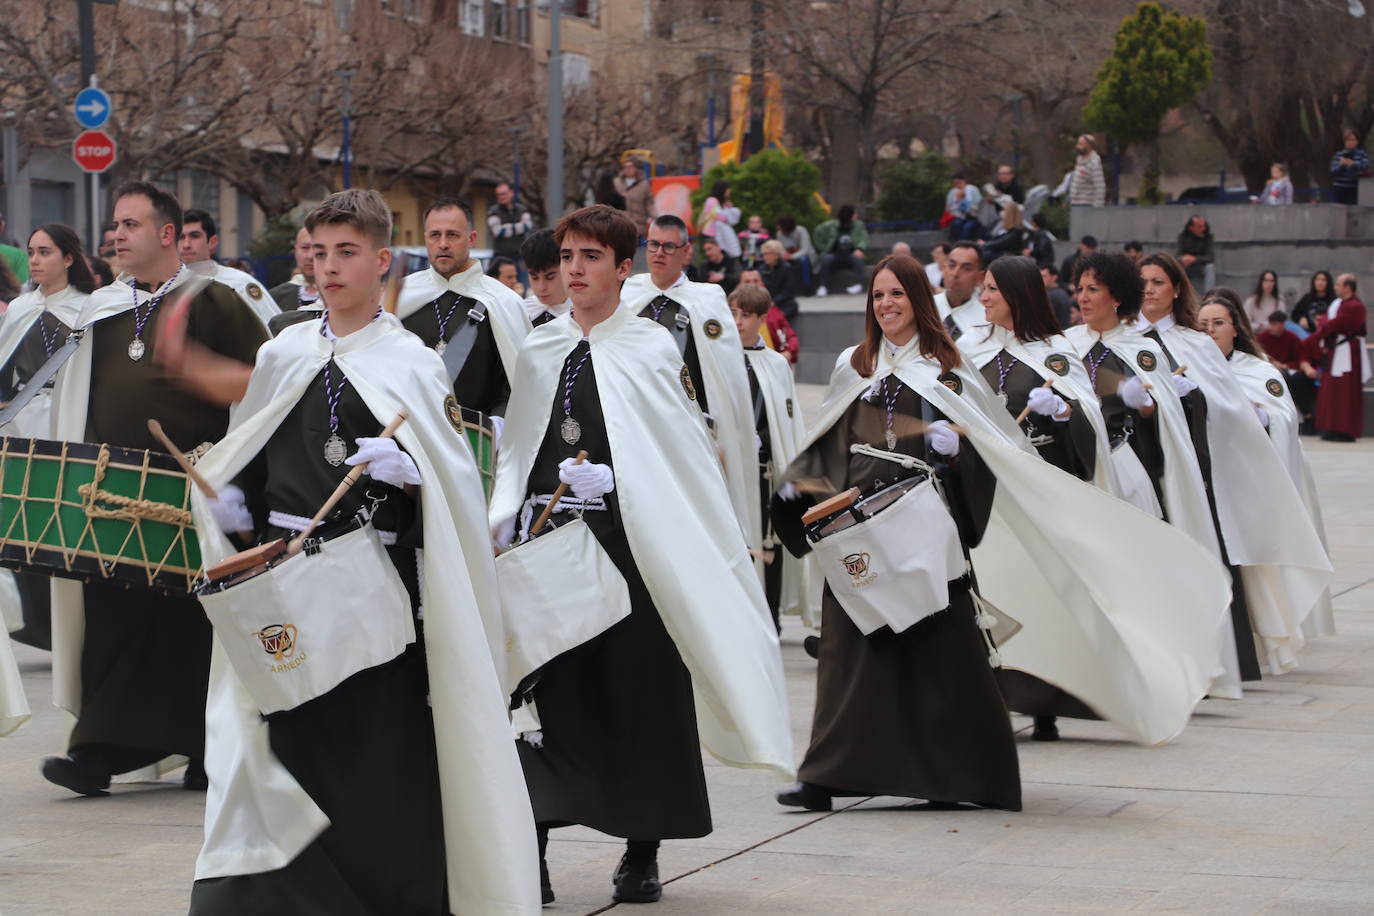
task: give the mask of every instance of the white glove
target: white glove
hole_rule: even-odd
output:
[[[1140,410],[1147,407],[1153,403],[1153,398],[1145,387],[1143,382],[1138,376],[1133,376],[1120,384],[1117,392],[1127,407],[1136,410]]]
[[[1064,414],[1067,406],[1064,400],[1051,389],[1041,386],[1031,390],[1027,403],[1029,407],[1034,413],[1045,416],[1049,416],[1061,422],[1067,420],[1067,415],[1061,418],[1059,414]]]
[[[499,549],[506,548],[514,539],[517,516],[513,515],[491,528],[491,535],[494,546]]]
[[[376,481],[400,488],[405,484],[418,485],[422,482],[418,469],[411,457],[400,450],[393,438],[365,437],[355,440],[359,448],[354,454],[346,459],[345,463],[351,466],[367,464],[366,473]]]
[[[785,501],[792,501],[798,499],[801,495],[801,493],[792,481],[786,481],[777,491],[777,496]]]
[[[946,457],[953,457],[958,454],[960,447],[959,435],[951,429],[948,421],[939,420],[930,423],[925,432],[925,436],[931,449],[936,452]]]
[[[1198,388],[1197,384],[1183,375],[1173,375],[1172,378],[1174,387],[1178,396],[1182,398]]]
[[[504,417],[495,415],[487,417],[491,424],[493,433],[492,448],[494,454],[499,448],[503,433],[504,427]]]
[[[209,508],[215,521],[224,532],[235,533],[242,531],[252,531],[254,527],[253,519],[247,508],[245,495],[239,487],[231,484],[220,489],[218,498],[209,501]]]
[[[1270,417],[1265,408],[1259,405],[1255,405],[1255,409],[1257,416],[1263,427],[1268,428],[1270,424]]]
[[[756,452],[762,451],[763,442],[760,434],[756,432],[755,435],[755,440]]]
[[[614,476],[611,467],[607,465],[587,462],[577,465],[574,458],[568,458],[559,463],[559,477],[561,481],[568,484],[577,498],[587,500],[601,497],[615,489]]]

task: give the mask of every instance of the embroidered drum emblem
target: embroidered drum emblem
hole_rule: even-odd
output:
[[[262,289],[255,284],[249,284],[247,288],[248,294],[254,301],[261,300],[264,294]]]
[[[870,554],[865,552],[846,555],[842,561],[849,575],[857,582],[867,577],[869,573]]]
[[[719,338],[723,331],[721,323],[715,319],[709,319],[703,324],[703,329],[707,337],[714,340]]]
[[[1283,385],[1279,380],[1270,378],[1266,383],[1266,388],[1271,395],[1277,398],[1282,397],[1283,391]]]
[[[1061,377],[1067,376],[1070,370],[1070,364],[1068,358],[1062,354],[1055,353],[1047,357],[1045,361],[1046,367]]]
[[[1140,368],[1146,372],[1150,372],[1154,371],[1157,365],[1157,360],[1153,353],[1142,349],[1137,356],[1137,362]]]
[[[297,629],[293,624],[272,624],[254,633],[260,641],[266,653],[273,656],[278,662],[294,654]]]
[[[445,414],[451,425],[458,433],[464,432],[461,409],[456,399],[453,395],[449,395],[445,398],[444,405]]]
[[[786,408],[787,416],[791,419],[794,415],[794,404],[793,399],[789,398],[786,401]]]
[[[688,368],[685,364],[681,369],[680,374],[680,380],[687,397],[694,402],[697,398],[697,393]]]
[[[938,381],[957,395],[961,395],[963,386],[962,381],[958,376],[952,373],[948,373],[939,377]]]

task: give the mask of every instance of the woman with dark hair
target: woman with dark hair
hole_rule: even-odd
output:
[[[728,257],[737,258],[741,255],[740,241],[733,228],[740,220],[740,210],[731,203],[730,196],[731,190],[727,181],[720,179],[713,184],[710,194],[704,202],[697,222],[703,237],[715,240]]]
[[[1181,265],[1167,254],[1156,253],[1142,260],[1143,315],[1169,363],[1181,396],[1187,393],[1193,407],[1193,437],[1208,490],[1220,547],[1234,579],[1232,621],[1242,680],[1260,680],[1264,664],[1274,675],[1292,669],[1303,643],[1301,624],[1329,585],[1332,565],[1292,482],[1258,420],[1251,401],[1211,338],[1199,330],[1194,292]]]
[[[9,402],[67,340],[93,290],[93,280],[75,231],[61,224],[46,224],[35,230],[27,242],[30,278],[36,288],[14,299],[0,321],[0,398]],[[26,573],[14,573],[24,615],[24,628],[12,635],[20,641],[46,650],[52,646],[47,577]],[[29,402],[4,431],[17,437],[54,438],[51,421],[51,388],[44,388]]]
[[[1267,325],[1269,317],[1273,312],[1285,310],[1286,306],[1278,289],[1278,278],[1276,272],[1265,269],[1258,278],[1254,292],[1244,302],[1244,311],[1252,331],[1258,331]]]
[[[1291,320],[1309,332],[1315,330],[1318,317],[1324,317],[1331,303],[1336,297],[1333,275],[1328,271],[1323,270],[1315,272],[1311,277],[1309,289],[1298,301],[1291,312]]]

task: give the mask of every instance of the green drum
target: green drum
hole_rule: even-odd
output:
[[[476,461],[487,502],[490,500],[494,481],[495,465],[494,431],[490,418],[478,411],[464,407],[460,409],[462,426]]]
[[[190,510],[190,483],[173,457],[152,451],[126,449],[100,444],[5,437],[0,444],[0,566],[38,574],[91,581],[108,580],[173,596],[188,594],[200,573],[201,559]]]

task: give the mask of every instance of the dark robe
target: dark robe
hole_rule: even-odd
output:
[[[206,879],[194,884],[190,912],[195,916],[236,916],[240,914],[385,914],[437,916],[447,914],[445,848],[433,720],[427,701],[428,682],[422,620],[416,619],[417,640],[393,661],[358,672],[328,693],[298,707],[266,716],[271,751],[330,819],[330,826],[285,867],[271,872]],[[264,540],[292,534],[266,524],[268,509],[310,518],[351,468],[329,466],[322,454],[331,430],[322,371],[311,383],[262,451],[238,477]],[[325,524],[353,516],[365,502],[380,499],[373,522],[378,530],[398,532],[398,543],[387,550],[411,597],[412,612],[420,607],[415,548],[422,546],[418,503],[402,490],[364,477],[343,499]],[[380,425],[351,384],[340,395],[338,433],[354,452],[356,438],[377,436]],[[331,382],[337,387],[342,372],[331,363]]]
[[[175,753],[197,758],[203,755],[205,708],[211,642],[209,622],[194,597],[167,597],[97,580],[85,584],[85,630],[81,666],[81,714],[70,738],[69,754],[110,773],[128,772]],[[130,360],[127,350],[135,335],[136,314],[133,309],[97,321],[86,334],[92,360],[86,440],[135,449],[164,450],[148,429],[147,419],[157,418],[173,442],[185,450],[220,439],[227,429],[229,409],[207,403],[165,375],[156,362],[159,305],[141,330],[146,351],[141,361]],[[213,283],[195,297],[188,317],[187,337],[222,355],[251,364],[266,335],[260,319],[229,287]]]
[[[1133,366],[1098,340],[1093,345],[1083,360],[1099,398],[1111,448],[1128,447],[1132,448],[1151,482],[1166,519],[1167,515],[1162,484],[1165,467],[1164,457],[1156,412],[1145,418],[1136,410],[1127,406],[1117,392],[1121,383],[1136,374]]]
[[[308,308],[296,308],[288,311],[284,311],[271,317],[268,322],[268,328],[271,336],[276,337],[289,326],[314,320],[318,322],[324,311]]]
[[[616,492],[605,495],[607,510],[585,512],[587,526],[627,581],[631,603],[630,615],[588,642],[550,661],[538,673],[533,692],[544,736],[541,749],[517,741],[537,824],[544,827],[580,824],[622,838],[640,840],[700,837],[711,833],[712,825],[696,720],[691,677],[663,623],[634,561],[622,523]],[[565,376],[587,351],[586,341],[575,347],[564,366],[546,433],[530,473],[527,494],[551,494],[559,484],[558,463],[586,449],[589,462],[613,465],[591,358],[582,365],[573,388],[573,415],[583,430],[576,446],[564,443],[561,433]],[[557,512],[555,521],[571,518],[571,513]]]
[[[1357,298],[1342,300],[1334,317],[1325,321],[1311,337],[1326,348],[1322,363],[1323,373],[1316,401],[1315,424],[1319,431],[1342,434],[1357,438],[1363,434],[1363,386],[1360,348],[1366,333],[1367,307]],[[1330,371],[1335,352],[1343,347],[1349,351],[1351,369],[1339,378],[1331,376]]]
[[[531,321],[532,327],[538,327],[553,320],[556,316],[552,312],[545,309]]]
[[[1239,567],[1231,563],[1217,509],[1213,480],[1207,425],[1207,403],[1202,391],[1199,387],[1181,398],[1205,487],[1223,561],[1230,571],[1233,583],[1231,609],[1234,637],[1237,648],[1240,674],[1243,681],[1254,681],[1262,678],[1255,637],[1248,612],[1248,605]],[[1143,333],[1159,346],[1172,371],[1180,366],[1154,327]]]
[[[490,313],[478,328],[473,346],[453,383],[454,396],[461,406],[476,410],[488,416],[503,416],[510,397],[510,384],[492,329],[492,319]],[[444,340],[450,342],[460,328],[468,324],[467,315],[477,301],[448,290],[433,302],[421,307],[402,321],[404,327],[421,338],[427,347],[435,348],[440,339],[440,319],[445,317]]]
[[[750,389],[750,401],[754,414],[756,434],[760,442],[758,453],[761,508],[761,542],[765,549],[781,550],[779,546],[769,547],[772,542],[771,503],[774,487],[769,471],[769,466],[772,460],[772,451],[767,402],[763,398],[752,361],[746,357],[745,362]],[[764,564],[764,589],[767,603],[776,628],[780,626],[779,613],[783,581],[783,563],[780,555],[775,555],[773,562]],[[768,349],[761,343],[757,346],[745,349]]]
[[[697,402],[704,413],[709,413],[709,406],[707,400],[707,391],[703,378],[697,348],[695,328],[689,325],[686,333],[685,348],[680,347],[683,358],[696,392]],[[659,295],[641,310],[640,316],[656,321],[673,333],[674,342],[679,343],[679,337],[675,332],[676,318],[680,311],[680,305],[666,296]]]
[[[296,283],[287,281],[271,289],[270,294],[282,312],[289,312],[295,310],[303,305],[311,305],[320,304],[317,291],[315,298],[302,301],[301,293],[304,287]]]
[[[1091,481],[1095,473],[1096,455],[1096,432],[1076,401],[1069,401],[1073,409],[1071,417],[1063,422],[1031,412],[1023,424],[1042,459],[1083,480]],[[1028,715],[1043,716],[1063,716],[1094,719],[1099,718],[1086,704],[1061,689],[1024,672],[999,667],[995,673],[1008,709]],[[1025,408],[1031,390],[1043,386],[1044,380],[1040,374],[1005,351],[1001,352],[980,371],[996,393],[1005,393],[1007,410],[1015,417]]]
[[[65,343],[71,329],[50,312],[44,311],[21,339],[10,359],[0,370],[0,400],[9,401],[22,389],[53,353]],[[23,627],[9,635],[14,640],[44,650],[51,650],[51,620],[50,577],[37,573],[14,571],[13,576],[20,599]]]
[[[1021,794],[1017,754],[1011,726],[975,617],[967,576],[949,583],[950,606],[898,634],[885,626],[864,637],[840,606],[827,583],[823,596],[817,689],[810,744],[798,773],[802,781],[827,788],[835,795],[884,795],[1021,810]],[[897,451],[932,463],[943,483],[964,546],[971,549],[980,541],[991,509],[996,480],[966,438],[953,461],[929,451],[922,432],[900,433],[910,418],[932,421],[946,417],[903,384],[896,400]],[[788,477],[827,477],[838,490],[856,485],[866,492],[910,475],[894,463],[848,452],[850,443],[861,442],[884,448],[885,410],[858,399],[791,469]],[[789,501],[774,499],[774,526],[790,550],[799,556],[809,550],[799,522],[810,498]]]

